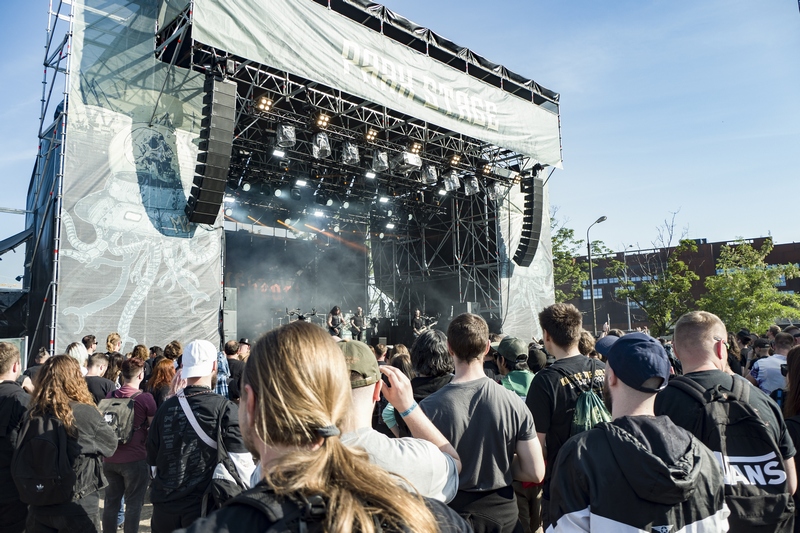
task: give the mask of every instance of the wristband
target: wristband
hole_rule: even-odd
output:
[[[400,413],[400,415],[403,419],[409,415],[418,407],[418,404],[415,400],[414,403],[406,410]]]

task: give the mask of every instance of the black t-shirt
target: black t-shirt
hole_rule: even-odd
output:
[[[249,505],[239,504],[224,507],[206,518],[202,518],[196,521],[187,529],[178,530],[174,533],[228,533],[244,531],[266,531],[271,524],[261,511]],[[428,498],[424,498],[426,505],[433,514],[438,526],[439,531],[450,533],[472,533],[472,528],[456,512],[443,503]],[[263,483],[258,484],[254,489],[268,490]]]
[[[363,329],[364,325],[364,319],[363,315],[356,315],[351,318],[352,323],[356,328]]]
[[[18,499],[18,493],[10,473],[10,464],[22,424],[24,415],[29,405],[30,396],[15,381],[2,381],[0,385],[0,504],[6,504]]]
[[[668,387],[656,396],[655,407],[655,415],[668,415],[675,424],[689,431],[693,430],[697,420],[702,414],[703,406],[683,392],[674,387]],[[756,387],[751,388],[749,398],[749,403],[771,431],[785,460],[795,455],[795,447],[788,432],[782,415],[776,403]],[[729,392],[732,388],[734,378],[730,375],[719,370],[710,370],[689,373],[684,375],[699,384],[707,390],[718,385]]]
[[[108,393],[116,390],[116,384],[112,381],[100,376],[84,376],[90,393],[94,397],[95,404],[99,404],[100,400],[107,398]]]
[[[230,374],[230,379],[236,381],[237,384],[240,383],[242,374],[244,370],[245,364],[244,362],[237,358],[227,358]]]
[[[422,329],[424,326],[424,322],[422,318],[420,316],[419,318],[415,317],[416,318],[413,318],[411,323],[413,328],[418,331]]]
[[[37,364],[35,365],[30,367],[23,372],[23,376],[28,376],[32,382],[35,382],[36,375],[37,375],[40,370],[41,370],[42,366],[41,364]]]
[[[577,355],[556,360],[552,365],[541,370],[535,375],[528,392],[526,404],[533,415],[537,433],[545,433],[546,453],[545,496],[549,496],[549,481],[558,451],[569,438],[574,410],[580,394],[590,388],[591,371],[594,365],[595,371],[593,388],[601,397],[605,373],[605,363],[582,355]]]

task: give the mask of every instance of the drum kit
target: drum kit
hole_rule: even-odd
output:
[[[309,311],[305,311],[300,308],[290,309],[287,308],[283,309],[274,309],[275,313],[273,320],[273,329],[284,324],[298,320],[310,322],[316,324],[327,330],[326,319],[326,315],[319,314],[314,307]],[[350,321],[356,314],[351,310],[346,313],[342,312],[342,321],[340,338],[349,340],[353,338]],[[377,323],[377,319],[372,319],[364,315],[364,329],[368,330]]]

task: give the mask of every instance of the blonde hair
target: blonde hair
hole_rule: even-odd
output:
[[[713,329],[720,329],[722,333],[722,340],[727,342],[727,335],[725,325],[718,316],[706,311],[693,311],[685,314],[679,318],[675,325],[673,339],[674,346],[679,357],[689,354],[698,357],[705,357],[712,351],[714,342]]]
[[[121,338],[119,334],[115,332],[108,334],[106,345],[106,350],[109,354],[118,350],[116,344],[121,342]]]
[[[294,493],[323,496],[328,502],[328,508],[336,511],[327,514],[324,525],[324,531],[375,533],[374,516],[391,530],[404,529],[424,533],[438,532],[436,520],[420,496],[408,492],[399,485],[399,479],[369,462],[367,452],[346,447],[337,436],[325,438],[318,449],[312,451],[313,445],[321,442],[317,430],[331,426],[340,426],[350,410],[351,392],[348,370],[342,353],[324,330],[305,321],[295,321],[267,333],[254,345],[243,374],[243,385],[251,385],[255,399],[254,432],[269,446],[290,446],[298,449],[276,461],[265,474],[266,483],[280,496],[288,496]]]

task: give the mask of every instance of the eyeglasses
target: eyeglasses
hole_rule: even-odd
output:
[[[713,338],[716,342],[720,342],[725,346],[726,350],[730,350],[730,346],[726,341],[721,338],[717,336],[714,336]]]

